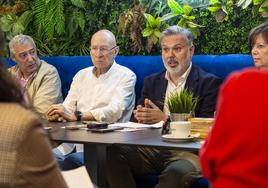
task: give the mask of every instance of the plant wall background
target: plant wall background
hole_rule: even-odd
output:
[[[112,31],[116,36],[121,50],[119,55],[160,55],[160,49],[157,41],[161,31],[169,25],[176,24],[190,28],[195,34],[196,52],[200,54],[217,54],[240,53],[249,53],[247,41],[247,36],[250,29],[266,20],[264,16],[266,17],[268,0],[254,0],[255,4],[250,0],[239,0],[238,3],[246,9],[241,9],[241,7],[233,6],[236,2],[229,0],[226,2],[211,0],[209,5],[196,7],[194,0],[190,6],[180,1],[170,0],[72,0],[0,0],[0,26],[6,34],[7,41],[17,34],[22,33],[33,36],[38,46],[39,54],[44,56],[61,55],[88,55],[89,40],[92,34],[100,29],[106,28]],[[217,20],[223,22],[216,22],[215,15]]]

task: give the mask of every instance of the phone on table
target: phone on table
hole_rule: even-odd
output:
[[[110,132],[115,130],[124,129],[121,127],[114,126],[112,127],[108,127],[110,126],[108,125],[112,123],[104,122],[88,121],[82,123],[86,123],[87,125],[88,131],[103,133],[106,132]]]
[[[104,129],[108,128],[109,123],[108,122],[104,122],[90,121],[86,121],[82,123],[85,123],[88,129]]]
[[[123,127],[115,126],[111,127],[110,127],[98,129],[99,128],[92,129],[88,129],[89,131],[94,132],[103,133],[107,132],[111,132],[117,130],[123,129]]]

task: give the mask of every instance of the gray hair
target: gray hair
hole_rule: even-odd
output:
[[[28,36],[29,35],[25,35],[19,34],[21,35],[17,35],[11,39],[9,43],[10,55],[11,57],[14,56],[15,52],[14,51],[14,46],[17,45],[31,44],[36,48],[36,45],[32,37]]]
[[[193,36],[192,32],[188,29],[180,27],[181,26],[174,25],[172,26],[171,26],[166,29],[161,33],[160,38],[160,43],[161,43],[164,37],[173,35],[180,34],[184,35],[188,39],[188,43],[191,44],[193,43]]]

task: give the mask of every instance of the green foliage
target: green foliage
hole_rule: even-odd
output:
[[[171,11],[174,15],[182,15],[184,12],[183,8],[181,7],[179,3],[178,3],[174,0],[167,0],[167,3]]]
[[[43,39],[47,41],[51,40],[54,36],[55,34],[59,34],[60,35],[64,33],[65,29],[64,5],[64,0],[35,0],[33,9],[34,17],[34,25],[36,33],[36,36],[40,36],[44,34],[44,38]]]
[[[178,92],[176,91],[170,94],[167,99],[167,105],[170,112],[171,113],[189,113],[194,112],[198,101],[198,98],[193,96],[193,92],[187,89],[185,89],[180,92]]]
[[[250,8],[243,10],[239,8],[234,8],[232,13],[231,11],[228,20],[224,22],[220,23],[216,22],[214,16],[213,18],[212,13],[204,9],[201,11],[195,12],[196,18],[197,16],[196,22],[200,24],[206,26],[200,30],[201,32],[200,36],[195,41],[196,48],[195,51],[196,54],[237,54],[235,53],[249,54],[250,53],[248,45],[248,34],[251,29],[256,26],[265,21],[266,20],[258,15],[254,16],[252,12],[252,8]]]
[[[157,4],[154,0],[154,6],[157,6],[157,10],[155,14],[155,9],[151,9],[152,1],[149,1],[149,6],[146,7],[147,13],[144,13],[144,17],[146,22],[146,26],[142,31],[142,36],[147,39],[146,44],[146,49],[148,53],[151,53],[153,47],[157,47],[158,40],[160,36],[161,30],[165,29],[168,25],[172,25],[176,24],[182,27],[186,27],[190,29],[195,37],[199,35],[199,27],[203,27],[193,22],[195,18],[194,16],[190,15],[193,9],[190,5],[185,5],[181,6],[179,3],[174,0],[167,0],[167,6],[162,5],[164,4],[161,1],[157,1]],[[164,11],[161,14],[158,10],[160,9]],[[153,14],[148,13],[152,10]],[[167,11],[166,7],[170,8]]]
[[[7,39],[10,39],[15,35],[22,33],[24,30],[25,29],[23,25],[19,19],[19,17],[12,13],[8,13],[10,14],[6,14],[0,18],[0,24],[3,31],[7,33],[6,34]]]
[[[143,48],[141,38],[141,33],[143,22],[142,23],[143,12],[143,8],[142,6],[138,4],[134,4],[132,7],[126,10],[120,15],[119,20],[118,29],[119,33],[121,31],[123,34],[124,35],[129,37],[132,43],[132,48],[133,52],[137,52],[141,49]]]
[[[71,0],[71,3],[77,7],[80,8],[85,8],[85,1],[83,0]]]
[[[150,52],[153,46],[157,44],[158,40],[158,39],[160,36],[160,30],[161,22],[160,17],[154,18],[152,15],[148,14],[145,13],[144,16],[146,19],[146,28],[142,30],[142,35],[143,37],[147,37],[147,44],[146,48],[148,52]]]
[[[174,0],[123,0],[125,1],[115,0],[111,1],[107,0],[25,0],[21,1],[9,0],[0,0],[0,26],[5,32],[8,41],[17,34],[22,33],[33,36],[38,48],[39,54],[44,56],[61,55],[88,55],[89,39],[97,30],[106,28],[112,31],[115,35],[117,39],[117,43],[120,47],[120,55],[160,55],[160,49],[158,38],[161,31],[170,25],[176,25],[176,24],[190,28],[194,34],[199,35],[195,40],[196,48],[196,52],[200,54],[218,54],[241,53],[249,53],[247,38],[250,29],[266,20],[259,13],[264,17],[267,13],[268,0],[254,0],[244,9],[233,6],[237,1],[231,0],[222,1],[214,0],[210,7],[217,7],[213,13],[207,10],[193,7],[181,4],[182,1]],[[125,22],[125,31],[119,30],[120,17],[128,10],[132,10],[132,22]],[[142,13],[133,8],[133,5],[141,5],[141,10],[151,15],[144,17]],[[224,12],[223,23],[216,22],[215,17],[220,19]],[[151,44],[150,53],[148,50]],[[128,33],[131,29],[132,33]]]

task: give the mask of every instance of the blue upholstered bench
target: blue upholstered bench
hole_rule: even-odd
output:
[[[241,69],[246,67],[253,66],[252,58],[248,55],[238,54],[230,54],[228,55],[194,55],[193,59],[193,63],[199,66],[206,71],[214,74],[221,78],[225,78],[230,72]],[[137,100],[140,96],[141,90],[143,85],[143,81],[145,77],[153,73],[160,71],[164,68],[162,61],[161,56],[117,56],[116,59],[117,63],[125,66],[132,70],[137,76],[137,82],[135,87]],[[43,57],[43,59],[56,67],[59,73],[62,83],[62,88],[63,96],[66,96],[69,90],[71,82],[73,77],[79,70],[92,65],[91,60],[89,56],[53,56],[49,57]],[[7,68],[15,64],[15,63],[8,59],[6,60]]]
[[[231,54],[229,55],[194,55],[193,60],[193,64],[200,66],[204,70],[208,72],[212,73],[223,79],[230,73],[233,71],[239,70],[243,68],[253,66],[252,58],[248,55],[238,54]],[[137,78],[137,82],[135,88],[136,95],[136,99],[140,98],[141,90],[143,85],[143,81],[145,77],[151,74],[159,71],[164,68],[162,61],[161,56],[116,56],[116,62],[129,68],[136,74]],[[62,91],[64,98],[67,94],[73,77],[80,69],[93,65],[92,64],[90,57],[86,56],[56,56],[52,57],[43,57],[42,59],[55,66],[59,73],[62,83]],[[136,176],[137,183],[139,188],[150,188],[154,186],[158,181],[158,177],[155,175],[150,175],[146,176]],[[204,179],[200,179],[193,184],[191,188],[208,188],[208,182]],[[7,59],[6,63],[8,68],[15,63],[9,59]]]

